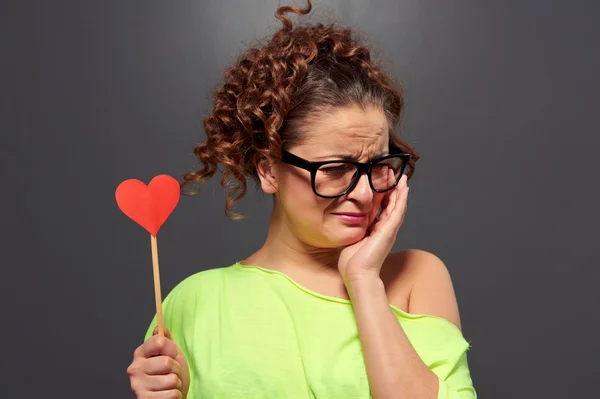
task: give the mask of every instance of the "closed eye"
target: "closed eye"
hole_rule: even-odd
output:
[[[352,165],[345,164],[347,165],[328,166],[319,168],[321,169],[318,170],[328,174],[339,174],[346,173],[352,171],[355,169]]]

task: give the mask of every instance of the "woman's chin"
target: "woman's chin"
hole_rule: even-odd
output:
[[[334,240],[338,245],[339,247],[343,247],[352,245],[360,241],[364,238],[366,233],[366,229],[354,228],[352,229],[347,229],[343,234],[339,234]]]

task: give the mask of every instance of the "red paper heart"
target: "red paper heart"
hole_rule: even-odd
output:
[[[117,188],[115,194],[117,203],[122,212],[144,228],[155,238],[160,228],[175,208],[180,198],[180,186],[177,180],[167,175],[158,175],[151,180],[148,186],[136,179],[131,179],[123,181]]]

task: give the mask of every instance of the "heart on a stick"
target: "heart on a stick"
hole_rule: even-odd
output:
[[[122,182],[117,188],[115,194],[117,203],[122,212],[149,232],[155,238],[160,228],[174,210],[178,203],[180,196],[180,185],[177,180],[167,175],[158,175],[152,179],[147,186],[142,182],[136,179],[129,179]]]

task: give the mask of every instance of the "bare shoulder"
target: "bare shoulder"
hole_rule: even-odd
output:
[[[439,257],[427,251],[415,249],[410,249],[390,254],[384,263],[381,274],[391,304],[409,312],[413,314],[425,314],[440,317],[447,320],[453,324],[460,330],[461,326],[459,311],[451,277],[447,267]]]

